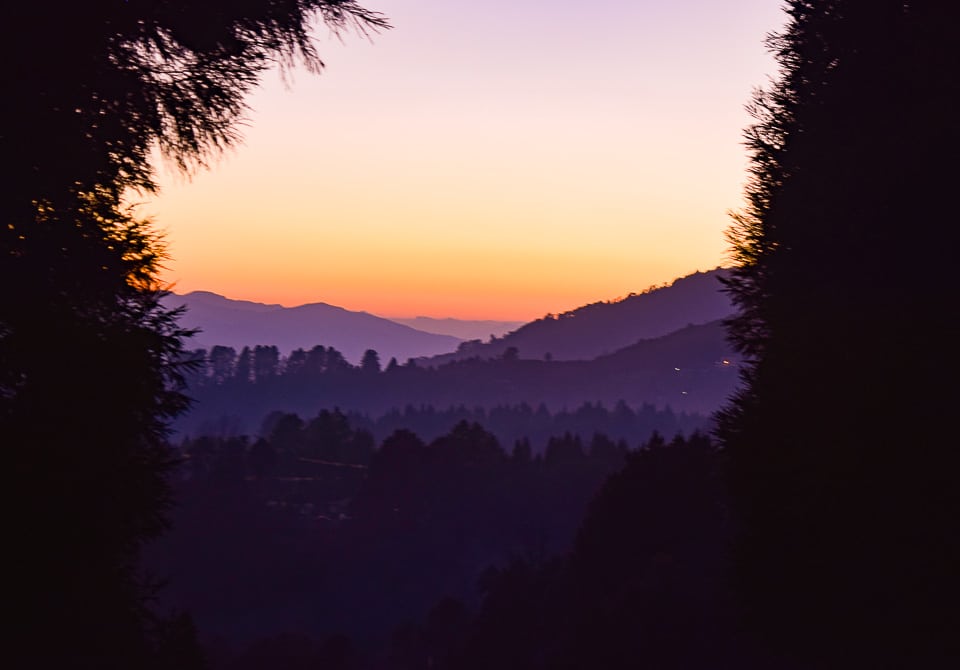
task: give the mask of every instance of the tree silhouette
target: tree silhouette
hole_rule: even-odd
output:
[[[381,367],[379,355],[374,349],[368,349],[364,354],[361,363],[361,370],[368,375],[375,375],[381,371]]]
[[[162,472],[170,458],[163,445],[167,421],[186,405],[182,392],[183,332],[176,326],[176,313],[162,308],[157,274],[165,252],[148,224],[123,206],[125,194],[155,190],[150,154],[155,147],[185,171],[200,167],[236,140],[236,125],[244,111],[243,99],[267,67],[277,63],[289,68],[298,59],[313,71],[323,66],[309,39],[310,24],[317,16],[336,31],[353,24],[361,29],[385,26],[383,19],[348,0],[255,0],[251,2],[104,2],[82,4],[63,2],[23,4],[0,27],[0,54],[10,66],[0,76],[7,103],[0,107],[0,151],[4,164],[4,194],[0,201],[0,364],[0,432],[12,473],[10,538],[16,538],[17,583],[8,596],[8,608],[16,618],[6,659],[15,667],[147,667],[152,647],[135,566],[139,546],[162,529],[166,490]]]
[[[222,384],[234,375],[237,356],[236,351],[231,347],[217,345],[212,347],[209,353],[209,365],[212,377],[212,382],[216,384]]]
[[[280,361],[279,349],[274,345],[257,345],[253,351],[253,361],[254,377],[257,382],[261,383],[270,380],[278,374]]]
[[[185,406],[178,361],[184,355],[174,314],[162,309],[152,278],[159,256],[143,224],[96,197],[89,197],[75,211],[73,227],[41,209],[32,230],[11,240],[11,228],[3,226],[4,257],[0,271],[5,286],[19,286],[20,290],[2,292],[0,306],[0,434],[11,477],[7,488],[10,502],[7,529],[16,545],[17,578],[7,598],[15,619],[9,656],[18,667],[59,667],[62,653],[100,667],[139,667],[152,647],[141,613],[143,606],[133,567],[140,545],[163,529],[167,490],[163,475],[171,456],[164,447],[165,423]]]
[[[193,3],[103,2],[93,6],[62,2],[19,6],[16,19],[5,23],[2,53],[7,62],[15,62],[29,52],[30,66],[7,69],[5,90],[17,96],[18,104],[3,106],[4,129],[38,128],[43,132],[5,132],[2,137],[3,155],[23,161],[8,176],[28,215],[34,198],[52,199],[57,206],[77,191],[87,191],[97,184],[110,188],[153,187],[149,153],[154,144],[184,170],[201,165],[237,140],[236,126],[245,111],[244,99],[266,69],[277,64],[289,69],[298,61],[314,72],[323,67],[310,38],[310,28],[316,16],[336,32],[352,26],[362,31],[386,26],[384,18],[359,6],[354,0],[257,0],[241,3],[213,0],[200,7]]]
[[[241,384],[247,384],[252,380],[253,370],[253,354],[249,346],[244,346],[236,362],[234,379]]]
[[[960,597],[960,490],[946,473],[958,471],[960,456],[942,420],[957,394],[941,392],[943,380],[957,377],[956,357],[950,354],[959,333],[950,309],[958,289],[952,254],[958,240],[954,199],[960,132],[949,110],[960,95],[959,57],[952,31],[960,15],[954,3],[832,0],[786,2],[791,21],[769,44],[782,66],[780,78],[754,98],[752,110],[757,120],[745,136],[753,158],[745,211],[735,215],[730,235],[737,264],[728,286],[740,310],[729,326],[734,341],[749,358],[744,388],[720,416],[720,436],[729,454],[733,500],[742,528],[737,553],[739,581],[748,618],[774,643],[823,667],[943,667],[957,663],[957,602]]]

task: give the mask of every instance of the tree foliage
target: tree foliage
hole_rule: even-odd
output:
[[[236,141],[246,95],[269,66],[302,63],[314,71],[323,66],[309,38],[314,18],[337,31],[352,25],[362,30],[386,26],[382,18],[349,0],[258,0],[204,3],[100,0],[91,3],[49,2],[19,4],[0,29],[5,104],[0,107],[0,150],[4,165],[4,191],[0,203],[0,403],[0,434],[12,476],[9,535],[16,540],[17,583],[8,604],[16,619],[11,655],[18,667],[146,667],[153,646],[135,567],[139,546],[163,528],[167,490],[163,475],[169,457],[163,443],[168,420],[186,405],[182,384],[183,335],[174,313],[161,306],[158,274],[165,250],[149,225],[123,204],[128,193],[155,191],[151,156],[155,148],[186,172],[196,169]]]
[[[942,421],[957,395],[943,391],[943,380],[956,376],[955,356],[948,354],[959,334],[950,307],[958,291],[952,256],[958,237],[953,196],[960,139],[951,101],[960,98],[959,58],[952,32],[960,13],[953,3],[839,0],[796,0],[786,3],[790,19],[784,30],[768,40],[781,68],[779,79],[755,96],[751,109],[757,121],[745,134],[753,160],[745,210],[735,215],[730,235],[737,264],[728,286],[740,310],[729,326],[734,341],[752,360],[745,373],[746,386],[720,416],[720,435],[730,455],[733,499],[743,527],[738,549],[739,576],[748,616],[776,644],[808,657],[819,667],[936,667],[956,653],[958,579],[960,498],[951,476],[960,460]]]
[[[625,668],[764,668],[786,667],[752,653],[734,623],[725,574],[729,527],[725,522],[725,498],[720,469],[722,454],[700,433],[667,441],[655,434],[639,449],[628,453],[620,470],[614,471],[591,499],[569,552],[548,560],[527,556],[487,570],[479,582],[483,595],[477,615],[452,649],[427,649],[435,658],[433,665],[422,663],[409,667],[562,669]]]
[[[17,189],[29,202],[38,197],[58,199],[68,193],[96,186],[154,188],[150,152],[154,145],[183,169],[201,166],[237,140],[237,126],[245,110],[244,99],[268,68],[278,65],[288,69],[298,62],[316,73],[323,65],[310,38],[316,17],[335,32],[352,27],[364,32],[387,26],[383,17],[360,7],[354,0],[217,0],[201,3],[102,0],[92,3],[52,2],[28,4],[18,7],[17,20],[7,22],[1,47],[5,63],[22,63],[5,71],[8,87],[19,104],[3,106],[3,155],[18,159],[16,170],[11,170]]]

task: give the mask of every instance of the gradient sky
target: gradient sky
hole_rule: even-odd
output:
[[[178,292],[210,290],[235,298],[294,305],[319,301],[387,316],[422,316],[527,320],[637,291],[725,263],[727,211],[740,206],[747,162],[741,131],[750,122],[744,108],[753,90],[776,71],[762,44],[765,35],[785,21],[777,0],[567,1],[515,0],[371,0],[362,4],[387,15],[395,28],[367,40],[351,33],[338,40],[323,27],[317,32],[319,50],[328,67],[319,77],[297,70],[288,87],[272,72],[253,97],[242,144],[190,181],[161,167],[162,194],[143,208],[166,234],[172,257],[166,277]]]

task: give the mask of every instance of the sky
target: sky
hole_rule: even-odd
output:
[[[775,64],[763,45],[764,35],[781,27],[785,18],[777,0],[597,0],[587,3],[564,0],[370,0],[362,5],[386,14],[394,28],[369,38],[317,29],[317,47],[327,67],[318,77],[298,69],[285,79],[271,71],[250,99],[240,144],[189,180],[161,162],[161,194],[141,207],[166,237],[171,257],[164,277],[178,293],[207,289],[233,298],[288,305],[323,302],[380,315],[528,320],[636,292],[727,263],[727,212],[741,206],[747,163],[741,130],[751,122],[744,108],[754,90],[775,74]]]

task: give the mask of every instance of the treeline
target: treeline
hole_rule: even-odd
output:
[[[439,600],[450,596],[474,612],[481,604],[477,579],[490,567],[501,569],[517,561],[540,562],[568,551],[590,499],[641,445],[600,435],[559,434],[547,440],[538,454],[529,440],[521,440],[507,448],[479,424],[462,421],[442,436],[427,442],[410,430],[393,431],[377,448],[369,430],[351,425],[342,412],[324,411],[306,423],[293,414],[273,415],[267,437],[203,437],[183,442],[176,488],[178,504],[171,533],[152,548],[148,568],[170,578],[162,595],[165,607],[192,612],[215,667],[271,667],[266,664],[232,666],[255,639],[261,647],[273,636],[294,634],[320,640],[329,635],[347,635],[364,654],[387,655],[391,644],[388,633],[404,622],[417,621]]]
[[[238,354],[234,347],[218,345],[208,349],[196,349],[189,355],[192,368],[189,381],[193,387],[201,387],[209,385],[264,383],[279,377],[298,378],[315,378],[320,376],[361,370],[370,373],[377,373],[381,371],[379,356],[375,350],[367,350],[360,366],[352,366],[337,348],[318,345],[309,350],[299,348],[282,357],[277,346],[269,345],[244,346]],[[391,358],[390,367],[396,367],[397,361]]]
[[[391,640],[387,668],[462,670],[501,668],[509,670],[572,670],[653,668],[683,670],[691,668],[795,668],[791,664],[764,651],[737,625],[735,597],[728,584],[729,544],[735,531],[728,516],[722,455],[705,435],[696,434],[667,441],[658,435],[626,455],[623,468],[611,476],[593,498],[568,552],[541,559],[519,558],[485,572],[478,583],[483,595],[477,608],[453,598],[440,599],[419,622],[397,628]]]
[[[409,430],[396,430],[374,450],[370,432],[351,426],[339,412],[323,412],[307,423],[292,415],[277,415],[266,438],[201,438],[184,443],[175,531],[154,549],[150,566],[171,576],[165,596],[167,606],[191,610],[203,635],[210,666],[229,670],[294,667],[472,670],[483,668],[607,668],[772,667],[736,629],[727,577],[727,547],[731,538],[720,454],[701,432],[667,441],[658,434],[634,446],[602,435],[555,435],[538,456],[524,439],[506,449],[480,424],[463,422],[429,443]]]
[[[359,365],[351,365],[337,349],[318,345],[309,350],[298,349],[283,357],[275,346],[244,347],[239,353],[231,347],[218,346],[193,352],[188,383],[189,392],[196,402],[192,410],[179,418],[175,426],[181,434],[251,434],[260,427],[253,422],[275,409],[309,416],[322,407],[340,407],[347,411],[379,416],[407,406],[490,408],[530,403],[535,407],[541,403],[552,412],[589,403],[613,406],[620,400],[633,407],[649,404],[660,408],[671,407],[679,414],[710,414],[737,385],[736,363],[732,363],[720,323],[689,327],[665,338],[637,343],[633,347],[589,361],[553,361],[524,359],[512,348],[499,358],[484,360],[477,358],[447,363],[436,367],[424,367],[411,360],[401,365],[393,358],[383,367],[376,351],[368,350]]]
[[[459,405],[440,408],[426,405],[397,408],[378,416],[354,411],[323,410],[306,424],[296,414],[275,410],[266,415],[260,427],[259,436],[270,436],[280,421],[298,423],[304,426],[309,434],[315,434],[317,422],[322,418],[332,423],[349,425],[368,432],[377,444],[398,429],[409,429],[428,441],[438,438],[460,422],[478,423],[495,436],[502,445],[511,445],[524,440],[530,443],[535,454],[543,454],[551,438],[568,433],[589,436],[599,432],[615,441],[623,441],[635,445],[647,439],[655,432],[668,435],[709,430],[709,418],[699,415],[674,412],[671,408],[658,409],[649,403],[633,408],[620,400],[610,409],[599,403],[585,403],[575,409],[551,411],[542,403],[535,408],[527,403],[500,405],[489,408]],[[221,425],[215,435],[229,432],[230,425]]]

